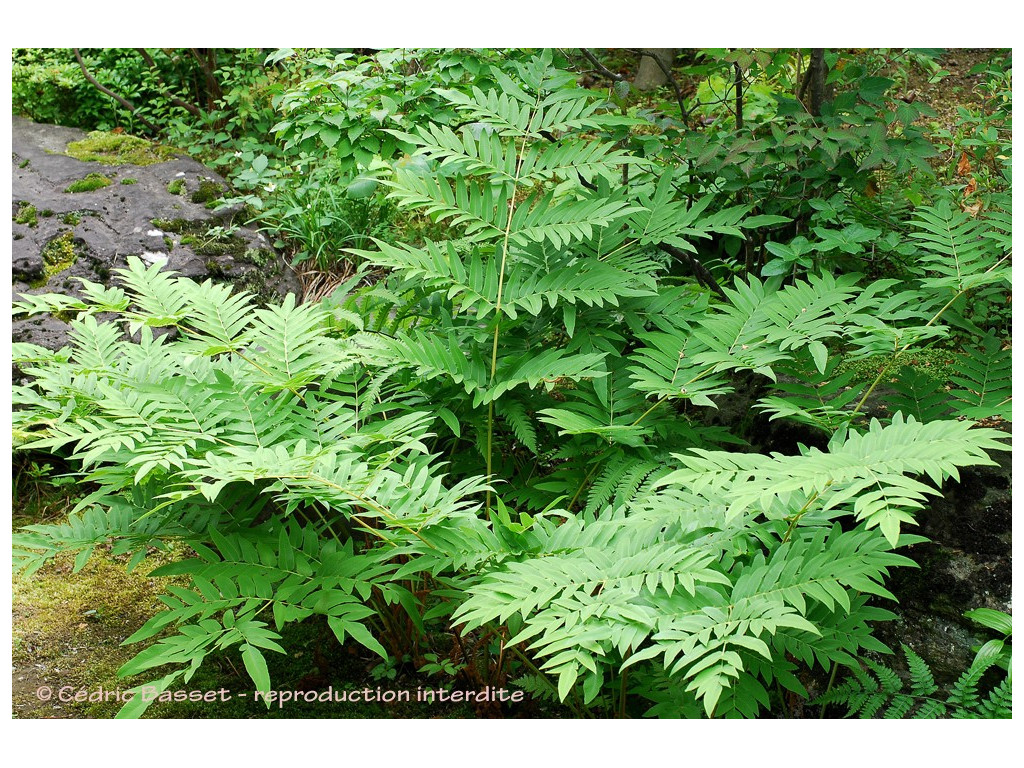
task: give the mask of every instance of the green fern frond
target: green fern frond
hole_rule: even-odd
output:
[[[982,699],[978,688],[983,675],[994,663],[993,659],[976,659],[951,688],[945,699],[941,698],[931,670],[925,661],[904,644],[902,649],[908,664],[911,691],[905,692],[905,683],[893,669],[869,660],[864,662],[864,668],[857,663],[850,668],[852,675],[825,695],[818,698],[813,704],[843,706],[847,709],[846,717],[857,716],[864,719],[873,717],[927,719],[947,717],[958,718],[1007,718],[1011,716],[1011,684],[1009,675],[1004,676]]]
[[[696,491],[727,502],[734,512],[758,504],[768,507],[773,497],[789,498],[789,494],[798,494],[796,504],[805,511],[815,504],[826,510],[849,506],[858,519],[866,521],[869,527],[878,526],[895,547],[902,522],[913,522],[912,511],[921,508],[927,495],[937,494],[936,489],[906,475],[925,474],[938,485],[947,477],[959,478],[957,467],[993,463],[985,451],[1006,450],[1004,433],[988,429],[972,429],[972,424],[955,421],[938,421],[923,423],[897,413],[887,427],[873,420],[867,433],[850,432],[842,443],[834,442],[827,453],[813,447],[800,456],[760,456],[695,450],[689,455],[674,454],[686,466],[662,479],[661,483],[686,484]]]
[[[1010,268],[1003,264],[1004,253],[999,249],[999,240],[985,236],[991,231],[987,223],[953,207],[944,200],[932,207],[922,206],[915,209],[917,231],[912,233],[912,237],[919,241],[925,252],[921,261],[928,271],[936,276],[923,278],[922,285],[927,290],[959,293],[985,286],[1009,281]]]
[[[941,382],[924,372],[912,366],[903,366],[896,372],[895,380],[889,383],[895,393],[886,402],[890,410],[901,412],[922,422],[941,420],[950,416],[950,399]]]
[[[982,338],[980,347],[970,348],[958,357],[954,374],[950,380],[959,387],[950,393],[956,399],[952,404],[957,415],[976,420],[997,417],[1007,421],[1012,420],[1012,383],[1011,350],[1001,348],[1002,344],[994,334],[989,334]]]

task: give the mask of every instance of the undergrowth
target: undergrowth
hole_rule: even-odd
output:
[[[621,88],[606,97],[581,88],[548,50],[487,63],[428,92],[436,119],[385,121],[345,139],[334,129],[352,114],[316,81],[303,81],[281,99],[292,116],[276,129],[292,148],[326,142],[358,175],[344,186],[276,188],[287,181],[263,154],[250,156],[248,184],[278,196],[259,199],[263,217],[305,245],[300,260],[331,261],[342,251],[358,270],[323,301],[256,307],[248,295],[129,259],[112,287],[81,281],[80,296],[25,295],[15,312],[73,314],[69,345],[57,352],[17,343],[13,359],[29,381],[14,388],[15,432],[21,447],[67,459],[94,488],[62,523],[28,526],[15,536],[16,564],[29,574],[60,554],[72,554],[80,570],[98,545],[140,567],[155,550],[187,545],[197,556],[159,566],[152,575],[183,578],[160,599],[165,606],[124,642],[142,648],[119,672],[148,677],[158,692],[189,681],[209,659],[233,654],[261,692],[274,688],[267,656],[286,653],[290,625],[322,621],[340,644],[353,643],[382,658],[383,672],[405,663],[474,689],[511,685],[581,716],[750,717],[777,710],[786,697],[808,697],[807,680],[848,668],[868,685],[858,658],[890,650],[872,635],[872,624],[892,618],[886,582],[893,568],[914,565],[902,549],[923,539],[907,531],[945,481],[1007,449],[1007,432],[976,424],[1009,421],[1011,382],[1004,316],[977,312],[976,299],[996,305],[1009,286],[1010,217],[996,206],[981,216],[955,191],[925,180],[931,148],[913,125],[923,110],[886,102],[887,81],[843,69],[845,89],[816,121],[795,101],[779,97],[753,140],[711,109],[712,130],[696,135],[628,108]],[[742,389],[769,416],[816,430],[821,445],[766,455],[711,415]],[[904,196],[899,227],[867,226],[845,196],[876,206],[867,176],[912,172],[917,203]],[[377,209],[432,222],[419,242],[397,239],[370,217],[357,233],[330,217],[372,196]],[[715,65],[782,77],[785,58],[708,51]],[[890,386],[898,393],[885,415],[866,417],[869,397]],[[937,351],[953,362],[937,376],[919,363]],[[310,117],[301,96],[316,95],[331,120]],[[135,699],[119,715],[140,716],[146,703]],[[879,276],[880,258],[900,276]],[[881,690],[890,678],[871,666]]]

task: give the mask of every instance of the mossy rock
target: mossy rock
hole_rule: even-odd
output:
[[[189,220],[180,218],[178,219],[153,219],[152,224],[162,231],[182,235],[179,241],[180,245],[190,247],[198,256],[217,257],[229,255],[236,259],[243,259],[247,249],[245,239],[225,230],[221,224],[214,220]]]
[[[111,179],[99,173],[90,173],[85,177],[76,181],[71,183],[64,191],[67,193],[79,193],[92,191],[112,185]]]
[[[18,210],[13,219],[16,223],[22,224],[33,228],[38,225],[38,213],[36,208],[32,204],[21,202],[19,206]]]
[[[66,150],[67,154],[80,160],[90,162],[99,162],[109,165],[117,165],[128,164],[140,166],[152,165],[170,160],[180,153],[173,148],[155,144],[145,139],[121,133],[96,131],[88,134],[85,139],[69,143]]]
[[[221,198],[223,193],[221,187],[215,182],[208,180],[201,180],[197,191],[192,194],[191,198],[191,202],[199,204],[208,204]]]
[[[78,254],[75,248],[75,240],[73,231],[66,231],[49,240],[43,248],[41,253],[43,264],[44,273],[41,279],[31,284],[34,287],[43,287],[53,276],[57,275],[71,267],[78,260]]]

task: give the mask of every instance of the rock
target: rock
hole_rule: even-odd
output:
[[[898,654],[901,642],[907,644],[931,666],[940,685],[951,685],[974,659],[973,647],[981,644],[992,635],[962,615],[968,610],[984,607],[1011,613],[1012,597],[1012,474],[1010,452],[996,452],[991,457],[997,465],[961,468],[959,481],[949,480],[942,487],[942,496],[933,496],[927,508],[916,512],[917,527],[909,526],[907,531],[927,537],[929,541],[900,550],[920,566],[893,568],[885,586],[898,598],[898,603],[876,598],[875,603],[897,614],[896,621],[875,623],[875,635]],[[715,399],[720,409],[705,413],[706,424],[726,426],[746,436],[756,451],[796,455],[799,443],[825,450],[828,438],[824,432],[788,419],[769,420],[752,407],[764,391],[758,380],[739,376],[736,392]],[[865,403],[864,416],[884,419],[892,414],[886,405],[894,391],[880,385]],[[893,665],[892,658],[875,658],[884,664]]]
[[[12,193],[14,216],[30,222],[31,216],[17,216],[27,206],[35,207],[34,223],[13,223],[12,279],[14,294],[55,292],[76,294],[79,277],[109,286],[113,270],[125,267],[128,255],[145,256],[149,263],[163,262],[165,267],[197,280],[209,279],[237,284],[263,301],[277,300],[290,292],[301,293],[299,280],[284,260],[254,228],[245,225],[241,208],[216,212],[205,207],[212,197],[227,188],[222,178],[193,159],[182,156],[144,166],[128,164],[114,165],[82,161],[64,154],[69,142],[84,138],[82,130],[39,124],[17,117],[13,121],[13,168]],[[22,318],[14,320],[14,338],[55,349],[66,343],[66,325],[52,319]],[[112,185],[86,192],[66,193],[69,184],[94,172],[111,179]],[[44,249],[56,240],[73,248],[72,259],[44,258]],[[167,187],[172,182],[184,185],[184,194],[173,194]]]
[[[920,527],[913,532],[929,537],[930,543],[914,545],[904,552],[919,564],[920,569],[896,568],[887,586],[900,601],[894,609],[900,618],[895,622],[878,625],[875,633],[894,650],[903,641],[924,658],[947,685],[967,668],[973,658],[972,646],[979,645],[990,635],[962,615],[967,610],[984,607],[1011,613],[1012,600],[1011,505],[1011,461],[1009,451],[993,456],[999,465],[992,467],[972,467],[961,470],[959,482],[949,481],[943,486],[943,494],[916,515]]]

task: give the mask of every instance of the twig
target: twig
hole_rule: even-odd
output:
[[[78,48],[72,48],[73,52],[85,78],[89,82],[102,93],[112,98],[126,108],[151,130],[155,133],[159,133],[160,129],[154,124],[138,113],[137,107],[129,101],[108,88],[99,83],[87,68]]]
[[[681,261],[689,267],[698,283],[712,290],[724,300],[728,300],[727,296],[712,274],[696,257],[677,247],[666,243],[660,243],[656,246],[664,252],[669,254]]]
[[[583,54],[597,70],[601,74],[610,79],[616,82],[622,82],[627,80],[624,76],[613,72],[603,65],[593,54],[589,49],[581,48]]]
[[[187,49],[200,66],[206,80],[207,98],[208,109],[212,111],[217,101],[221,98],[222,94],[219,84],[215,77],[216,62],[214,49],[207,49],[207,57],[205,58],[198,48],[189,48]]]
[[[691,111],[686,109],[685,102],[681,89],[670,68],[661,59],[645,49],[626,49],[641,56],[646,56],[653,59],[666,77],[673,89],[680,111],[683,122],[688,126],[689,118]]]
[[[743,129],[743,89],[744,79],[741,67],[738,63],[734,63],[734,82],[736,91],[735,96],[735,102],[736,128],[738,131]]]

